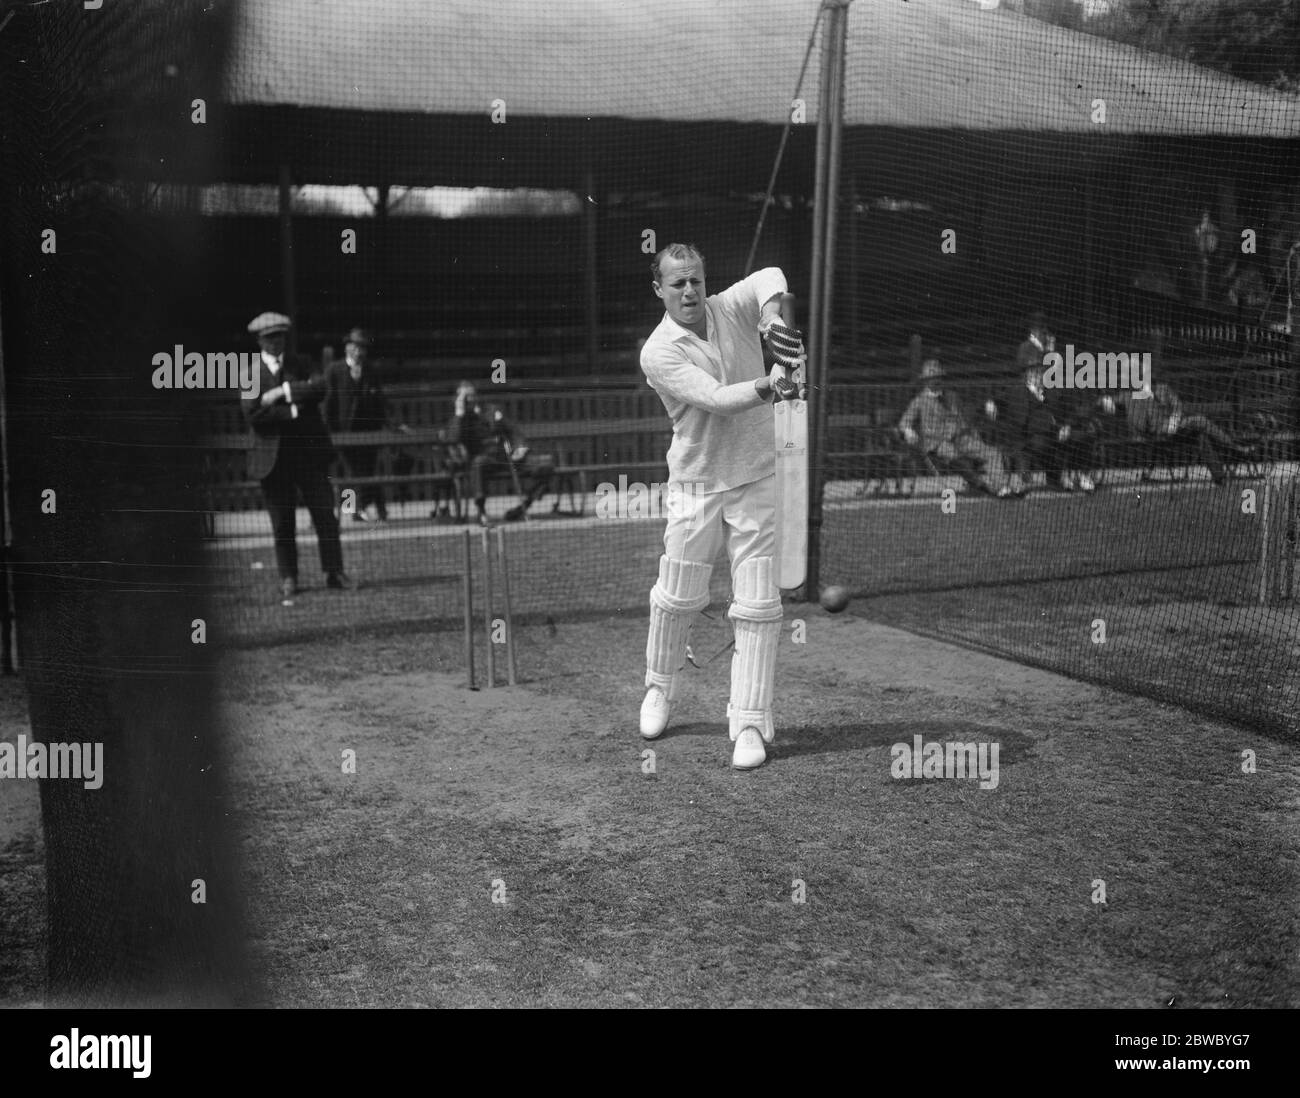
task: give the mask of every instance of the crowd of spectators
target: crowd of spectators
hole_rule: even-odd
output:
[[[1176,391],[1166,382],[1155,382],[1148,369],[1141,386],[1116,391],[1094,388],[1066,388],[1049,384],[1056,340],[1042,311],[1028,317],[1027,334],[1015,349],[1014,375],[978,409],[966,405],[946,382],[944,368],[937,355],[925,359],[918,378],[919,390],[897,422],[900,438],[930,472],[959,475],[976,491],[1004,498],[1023,498],[1040,471],[1048,491],[1092,493],[1103,460],[1102,443],[1108,439],[1126,439],[1143,447],[1141,476],[1149,479],[1156,458],[1204,463],[1216,485],[1225,481],[1231,463],[1252,460],[1255,447],[1236,441],[1228,431],[1205,415],[1186,413]]]
[[[383,386],[382,369],[370,359],[371,334],[358,326],[345,335],[343,356],[316,368],[307,356],[289,353],[290,317],[267,311],[247,325],[261,350],[259,393],[243,400],[243,416],[253,432],[246,473],[260,484],[272,528],[282,604],[290,606],[300,591],[295,512],[300,502],[308,509],[317,540],[327,588],[347,590],[357,586],[344,569],[339,523],[349,513],[355,523],[385,523],[389,517],[385,481],[401,484],[416,461],[401,438],[412,430],[394,417]],[[505,521],[523,520],[530,506],[551,489],[556,465],[551,455],[536,454],[499,408],[480,404],[474,385],[463,380],[454,394],[451,419],[434,446],[433,459],[441,474],[465,484],[475,507],[468,520],[491,526],[485,504],[492,477],[508,477],[519,501],[504,514]],[[379,455],[386,446],[397,452],[392,473],[379,476]],[[435,509],[434,517],[445,517],[448,511]]]

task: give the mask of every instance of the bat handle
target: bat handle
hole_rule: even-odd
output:
[[[799,395],[798,390],[798,386],[786,379],[778,378],[773,383],[773,390],[777,401],[797,399]]]

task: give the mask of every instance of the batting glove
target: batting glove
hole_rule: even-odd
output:
[[[770,384],[774,401],[792,400],[801,399],[800,386],[786,376],[786,369],[778,364],[773,366],[770,376]]]
[[[772,322],[763,334],[768,348],[777,363],[791,371],[804,364],[806,352],[798,330],[790,328],[779,322]]]

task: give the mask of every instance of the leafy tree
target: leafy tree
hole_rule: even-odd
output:
[[[1300,93],[1300,4],[1295,0],[1114,0],[1108,7],[1098,2],[1086,5],[1079,0],[1022,0],[1018,6],[1027,15],[1048,22],[1190,61],[1281,90]]]

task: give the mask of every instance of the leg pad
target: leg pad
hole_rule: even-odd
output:
[[[774,740],[774,726],[771,708],[774,685],[775,663],[782,625],[782,607],[779,593],[774,582],[775,572],[772,557],[756,557],[742,562],[734,576],[734,598],[728,614],[733,620],[736,642],[731,671],[731,696],[728,708],[729,735],[733,742],[745,726],[756,727],[767,744]]]
[[[708,605],[712,565],[674,559],[663,556],[660,560],[660,579],[650,593],[650,622],[646,656],[647,668],[645,686],[661,686],[667,692],[670,700],[674,697],[676,675],[685,664],[685,651],[691,626],[698,611]]]

